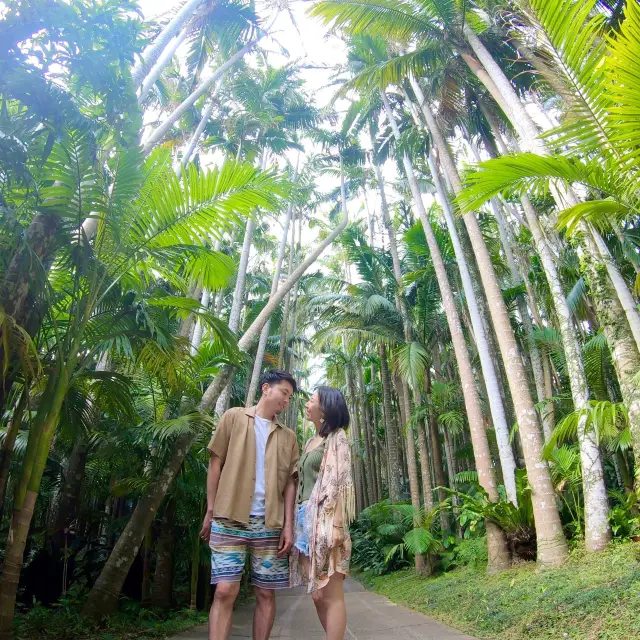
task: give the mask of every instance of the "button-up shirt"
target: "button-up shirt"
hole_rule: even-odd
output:
[[[247,524],[255,490],[256,445],[254,423],[256,407],[248,408],[233,408],[224,413],[208,446],[210,453],[220,457],[222,461],[222,469],[215,500],[213,514],[214,518],[224,518]],[[281,529],[284,522],[284,489],[289,478],[296,475],[299,453],[296,435],[292,430],[273,420],[267,440],[265,455],[265,527],[272,529]]]

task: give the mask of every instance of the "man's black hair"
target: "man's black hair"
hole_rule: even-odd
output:
[[[342,428],[347,429],[350,422],[350,416],[345,399],[341,391],[333,387],[319,386],[316,390],[318,394],[320,407],[323,413],[324,422],[319,432],[320,435],[326,437],[332,432]]]
[[[272,369],[264,373],[261,378],[259,383],[260,389],[265,384],[272,386],[282,381],[286,381],[290,383],[293,389],[293,393],[296,393],[298,389],[296,381],[291,374],[285,371],[276,369]]]

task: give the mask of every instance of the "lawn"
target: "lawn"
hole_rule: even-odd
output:
[[[398,603],[423,613],[478,638],[497,638],[501,640],[532,639],[628,640],[640,637],[640,544],[617,544],[605,552],[590,556],[579,550],[574,551],[568,563],[559,569],[540,571],[532,564],[522,565],[496,576],[470,569],[459,569],[434,578],[417,577],[411,569],[379,577],[359,576],[366,586]]]

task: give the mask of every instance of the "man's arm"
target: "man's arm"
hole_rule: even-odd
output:
[[[299,453],[297,440],[295,437],[292,443],[290,459],[289,475],[283,492],[284,506],[284,521],[280,541],[278,556],[281,557],[288,554],[293,545],[295,515],[294,515],[298,476],[298,469]]]
[[[278,557],[282,557],[289,553],[293,545],[294,527],[294,510],[297,485],[297,481],[295,476],[289,476],[283,493],[284,503],[284,523],[280,538]]]
[[[200,534],[201,538],[206,541],[209,539],[211,523],[213,516],[214,505],[218,486],[223,464],[222,459],[215,454],[212,454],[209,461],[207,476],[207,509]]]

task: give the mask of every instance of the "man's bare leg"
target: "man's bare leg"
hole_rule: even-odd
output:
[[[227,640],[229,635],[232,621],[233,606],[239,592],[240,586],[240,582],[224,582],[216,585],[214,597],[209,616],[209,640]]]
[[[274,622],[276,610],[275,590],[254,587],[254,592],[256,596],[256,606],[253,621],[253,640],[269,640]]]

